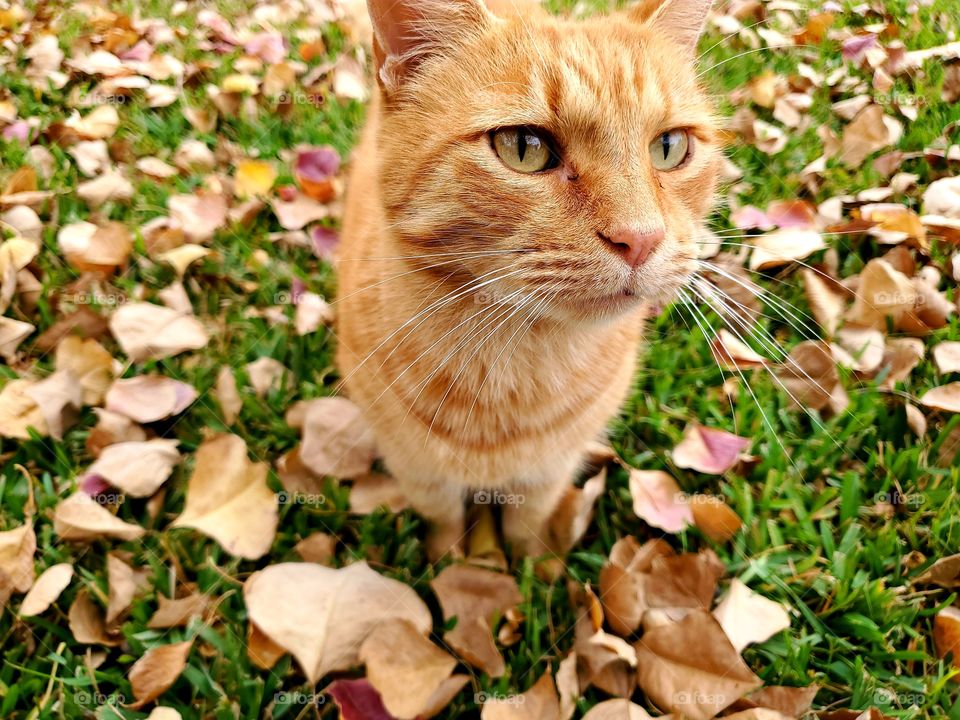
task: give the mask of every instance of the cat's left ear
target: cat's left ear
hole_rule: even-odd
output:
[[[695,55],[697,42],[703,30],[708,12],[714,0],[641,0],[628,12],[631,18],[647,25],[671,38],[691,55]]]

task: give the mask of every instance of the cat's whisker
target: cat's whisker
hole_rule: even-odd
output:
[[[486,286],[523,272],[523,269],[515,269],[509,272],[490,278],[488,277],[497,273],[501,273],[503,269],[498,268],[470,280],[418,312],[399,326],[378,344],[341,380],[341,384],[345,384],[365,363],[398,334],[419,318],[419,322],[410,330],[410,334],[429,318],[428,313],[439,310],[464,296],[478,291]],[[402,338],[381,363],[378,369],[382,368],[385,363],[402,344]],[[489,278],[482,282],[483,278]]]
[[[784,456],[800,475],[800,469],[789,453],[767,414],[760,403],[758,398],[742,370],[734,365],[733,369],[740,377],[744,387],[752,398],[768,431],[780,447]],[[709,329],[710,323],[693,301],[686,293],[682,293],[681,298],[693,314],[693,318],[708,342],[711,336]]]
[[[502,315],[487,323],[487,327],[495,322],[497,323],[493,329],[477,343],[472,353],[465,359],[457,373],[451,380],[434,413],[423,444],[428,442],[432,434],[432,430],[450,393],[456,385],[459,379],[478,355],[485,344],[492,337],[519,312],[525,308],[527,302],[535,297],[537,290],[529,292],[515,307],[503,317]]]
[[[801,45],[789,44],[783,44],[785,45],[767,46],[748,50],[725,59],[704,70],[697,75],[698,79],[717,68],[727,63],[750,54],[767,51],[789,49],[817,49],[816,46],[805,44]]]
[[[464,258],[494,256],[536,252],[536,248],[516,248],[514,249],[508,249],[481,251],[439,252],[434,252],[417,255],[381,256],[359,257],[342,257],[338,259],[341,261],[393,261],[419,259],[442,257],[453,257]]]

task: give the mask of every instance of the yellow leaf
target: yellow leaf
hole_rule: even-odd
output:
[[[271,164],[265,161],[257,160],[242,160],[237,165],[235,180],[235,194],[239,197],[246,197],[265,194],[270,191],[277,176],[277,172]]]

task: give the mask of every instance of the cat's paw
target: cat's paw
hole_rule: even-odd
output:
[[[439,525],[433,523],[426,539],[426,547],[428,558],[431,563],[436,563],[443,559],[462,559],[464,555],[464,529],[462,525],[452,524]]]

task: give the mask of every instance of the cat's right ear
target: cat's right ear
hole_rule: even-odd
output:
[[[483,32],[493,18],[481,0],[367,0],[373,28],[373,51],[378,82],[388,96],[396,91],[411,77],[425,60],[451,51],[466,40]]]

